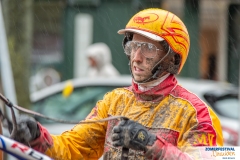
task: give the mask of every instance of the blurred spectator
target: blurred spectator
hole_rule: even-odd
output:
[[[86,51],[86,55],[88,59],[89,63],[89,67],[87,71],[87,76],[90,77],[96,77],[103,76],[107,77],[114,76],[118,76],[119,74],[118,70],[113,66],[111,60],[112,60],[111,53],[111,52],[108,46],[104,43],[100,43],[95,43],[89,46]]]
[[[61,78],[59,74],[55,69],[51,68],[43,68],[39,70],[35,75],[31,77],[30,82],[30,92],[33,92],[47,87],[60,82],[61,80]]]

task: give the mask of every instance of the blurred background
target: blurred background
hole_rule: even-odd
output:
[[[195,79],[204,79],[230,83],[238,87],[239,77],[240,33],[240,0],[25,0],[20,2],[16,0],[1,0],[3,17],[9,55],[13,80],[14,90],[16,93],[16,103],[26,108],[31,108],[30,94],[53,85],[70,79],[83,78],[86,76],[86,69],[89,64],[83,53],[89,45],[98,42],[103,42],[107,44],[111,50],[113,66],[119,71],[120,75],[129,75],[128,60],[122,48],[122,42],[123,36],[116,34],[118,30],[124,28],[130,18],[139,11],[145,8],[156,7],[168,10],[172,12],[181,18],[185,24],[189,32],[191,44],[188,58],[179,77]],[[4,81],[6,66],[1,65],[0,72],[1,72],[0,87],[1,93],[5,93],[11,86],[1,85]],[[5,62],[2,57],[0,63]],[[236,143],[236,136],[234,140]]]
[[[24,106],[28,107],[28,93],[60,81],[84,76],[87,63],[86,59],[83,55],[84,50],[91,44],[97,42],[104,42],[110,47],[112,54],[112,63],[121,74],[129,74],[128,64],[128,60],[124,54],[121,43],[124,36],[116,34],[118,30],[124,28],[130,17],[141,9],[152,7],[159,7],[171,11],[180,17],[186,25],[188,29],[191,41],[189,56],[180,76],[225,81],[238,84],[240,45],[240,32],[238,31],[240,26],[240,0],[136,0],[32,0],[25,0],[20,3],[14,0],[2,0],[2,8],[9,50],[16,90],[18,103]]]

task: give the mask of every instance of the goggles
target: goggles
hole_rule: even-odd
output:
[[[135,54],[139,47],[141,49],[141,53],[142,53],[144,57],[149,58],[154,58],[157,54],[157,52],[158,50],[163,51],[163,50],[158,49],[154,44],[145,42],[129,41],[128,41],[125,46],[124,50],[126,55],[131,56],[131,54]]]

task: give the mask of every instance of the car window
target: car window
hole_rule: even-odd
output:
[[[95,107],[97,101],[103,98],[104,94],[109,91],[112,90],[118,87],[110,86],[91,86],[87,87],[83,87],[75,89],[74,90],[72,94],[68,97],[63,97],[62,92],[52,95],[40,100],[41,101],[35,102],[32,106],[32,110],[33,110],[50,117],[64,120],[77,121],[79,121],[83,119],[89,114],[93,107]],[[53,121],[51,121],[37,117],[34,117],[41,123],[53,123]]]
[[[224,98],[226,99],[217,100],[214,105],[214,109],[215,109],[217,113],[221,115],[229,118],[238,119],[239,115],[238,109],[239,105],[239,100],[236,98]]]

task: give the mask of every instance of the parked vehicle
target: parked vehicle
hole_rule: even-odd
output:
[[[40,113],[54,118],[75,121],[79,121],[84,119],[95,105],[98,100],[102,99],[105,93],[114,89],[118,87],[131,86],[131,76],[119,76],[121,77],[102,78],[92,79],[86,78],[82,78],[71,80],[74,89],[72,93],[67,97],[63,95],[63,91],[66,87],[67,82],[63,82],[49,87],[31,94],[31,100],[33,104],[32,109]],[[201,80],[188,78],[184,78],[178,77],[179,83],[190,91],[196,94],[210,106],[211,106],[216,113],[219,117],[221,122],[225,143],[225,145],[237,145],[238,139],[238,109],[239,105],[237,88],[231,84],[207,80]],[[53,134],[59,134],[64,131],[72,128],[73,124],[62,124],[40,118],[36,117],[37,120],[41,123]]]
[[[121,77],[95,78],[81,78],[57,84],[31,94],[31,100],[33,104],[31,109],[47,116],[59,119],[71,121],[78,121],[82,120],[90,113],[91,109],[95,106],[97,101],[103,98],[104,94],[114,89],[114,88],[130,86],[131,84],[131,76],[121,76]],[[73,127],[73,124],[61,124],[51,121],[37,117],[35,118],[48,129],[50,133],[55,134],[59,134],[64,131]],[[73,86],[73,92],[67,97],[63,95],[66,88],[70,82]]]

